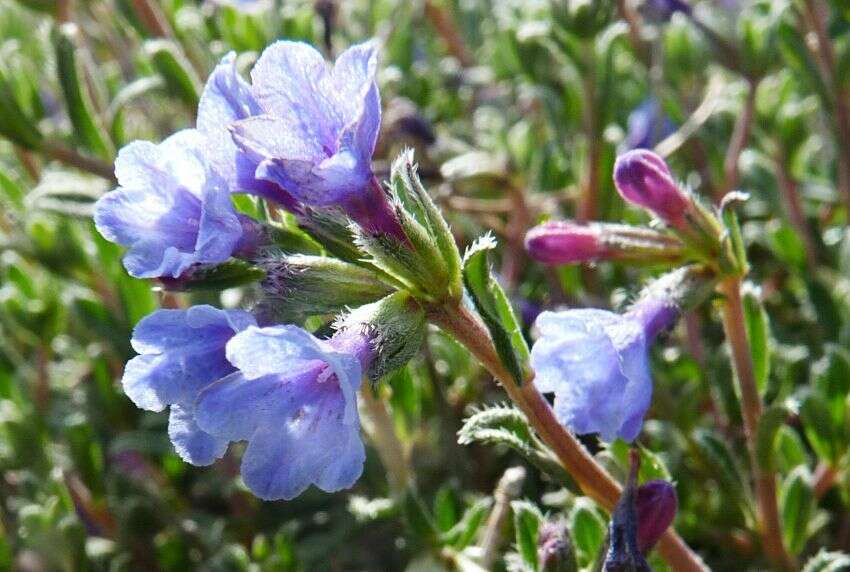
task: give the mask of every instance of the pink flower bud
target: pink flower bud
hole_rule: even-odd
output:
[[[543,263],[553,265],[585,262],[603,258],[608,254],[608,250],[601,240],[600,229],[597,225],[586,225],[569,222],[548,222],[532,228],[527,234],[525,241],[526,249],[531,257]]]
[[[652,212],[667,223],[677,227],[684,223],[683,217],[689,206],[689,200],[676,183],[668,167],[663,159],[652,151],[638,149],[626,153],[618,157],[614,169],[614,181],[620,195],[627,201],[640,206]]]

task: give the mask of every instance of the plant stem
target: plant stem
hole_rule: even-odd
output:
[[[622,492],[622,487],[588,452],[577,439],[558,422],[549,404],[532,383],[534,377],[530,375],[520,387],[501,362],[488,331],[476,314],[464,305],[460,304],[435,309],[430,314],[430,319],[465,346],[501,384],[510,398],[523,412],[544,443],[550,447],[566,470],[577,483],[583,492],[609,511],[613,509]],[[697,555],[689,549],[673,530],[667,530],[659,544],[659,552],[673,570],[679,572],[702,571],[706,569]]]
[[[587,41],[584,47],[586,68],[582,81],[584,102],[582,123],[587,149],[587,159],[581,195],[576,218],[580,221],[597,220],[599,195],[599,176],[602,147],[601,149],[602,138],[599,132],[599,120],[596,102],[597,90],[595,71],[595,53],[592,41]]]
[[[401,495],[406,489],[410,480],[408,457],[402,444],[396,432],[394,423],[387,410],[384,402],[373,394],[370,384],[364,383],[360,393],[362,407],[364,414],[364,429],[376,450],[381,461],[388,473],[390,487],[394,495]]]
[[[774,160],[777,180],[781,194],[786,204],[789,221],[801,238],[804,248],[807,266],[810,271],[814,270],[817,265],[817,248],[813,239],[813,235],[805,216],[802,203],[797,184],[789,170],[784,153],[779,152]]]
[[[425,16],[430,22],[439,36],[445,43],[450,54],[458,60],[463,67],[471,67],[474,63],[474,59],[468,49],[452,18],[451,14],[432,0],[426,0],[424,7]]]
[[[111,181],[115,181],[114,169],[112,164],[97,158],[92,157],[81,154],[73,148],[60,143],[52,142],[46,142],[41,149],[45,156],[49,158],[90,173]]]
[[[741,406],[746,440],[750,456],[764,548],[766,554],[773,563],[777,570],[791,571],[796,569],[793,559],[784,546],[777,501],[775,475],[761,467],[757,457],[756,448],[759,421],[762,411],[762,404],[755,379],[752,358],[746,330],[743,305],[741,297],[741,277],[733,276],[722,281],[718,288],[725,298],[721,306],[722,318],[724,330],[731,352],[734,370],[739,386],[741,397]]]
[[[749,138],[755,109],[755,103],[759,80],[748,80],[748,90],[744,106],[735,124],[732,136],[724,160],[724,183],[718,186],[715,200],[719,203],[728,192],[734,191],[738,181],[738,163]]]
[[[493,494],[495,501],[494,507],[490,514],[482,535],[480,546],[482,555],[479,562],[485,569],[490,570],[497,558],[499,549],[503,541],[505,523],[509,515],[511,507],[511,501],[520,495],[526,472],[522,466],[510,467],[502,476]]]
[[[804,0],[803,4],[804,20],[807,26],[814,34],[817,41],[812,49],[818,61],[821,74],[825,82],[832,91],[832,103],[834,107],[834,121],[838,146],[836,159],[837,165],[839,191],[845,202],[845,206],[850,210],[850,111],[846,99],[846,91],[843,85],[844,77],[837,72],[836,57],[828,32],[824,12],[827,8],[820,0]]]

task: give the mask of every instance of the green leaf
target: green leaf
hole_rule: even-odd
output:
[[[519,386],[524,383],[528,366],[529,351],[518,320],[503,290],[492,275],[487,256],[488,251],[495,248],[496,242],[488,233],[476,241],[468,250],[464,257],[463,274],[465,284],[475,305],[490,333],[500,358]]]
[[[694,442],[707,467],[718,481],[721,489],[733,500],[737,500],[739,506],[744,507],[744,500],[747,496],[744,473],[726,442],[707,429],[698,429],[694,436]]]
[[[763,306],[756,292],[752,288],[747,288],[743,296],[743,302],[745,322],[754,369],[755,380],[760,393],[764,393],[767,386],[768,377],[770,372],[770,350],[769,343],[770,330],[768,318]]]
[[[783,425],[778,430],[775,439],[775,459],[778,471],[784,474],[790,472],[793,468],[808,463],[808,458],[805,447],[798,433],[792,428],[787,425]]]
[[[638,446],[641,460],[638,478],[638,482],[645,482],[650,480],[659,479],[668,481],[672,481],[673,479],[667,467],[659,455],[639,445]],[[628,472],[629,462],[629,453],[631,446],[621,439],[617,439],[608,446],[608,450],[613,456],[624,472]]]
[[[814,494],[810,475],[806,467],[797,467],[784,481],[780,491],[779,502],[785,541],[789,551],[796,555],[801,553],[805,546],[808,536],[807,532],[814,509]]]
[[[571,482],[570,477],[548,449],[532,434],[525,416],[516,408],[505,405],[497,405],[477,411],[467,419],[458,434],[458,441],[462,446],[476,442],[494,445],[504,445],[510,447],[547,474],[563,482]]]
[[[514,521],[517,549],[524,563],[533,571],[539,570],[539,565],[537,549],[539,528],[543,522],[543,515],[537,507],[528,501],[513,501],[511,505],[514,515]]]
[[[458,521],[456,505],[458,501],[455,491],[450,485],[443,485],[437,492],[434,502],[434,512],[435,522],[439,530],[446,532],[453,527]]]
[[[485,521],[493,501],[489,498],[485,497],[477,501],[465,511],[460,521],[450,530],[443,534],[442,543],[452,545],[456,550],[461,550],[467,547],[474,541],[481,526]]]
[[[414,490],[409,488],[405,493],[403,497],[402,505],[406,523],[410,528],[414,535],[428,544],[434,544],[439,536],[439,532],[432,518],[418,494]]]
[[[833,295],[833,291],[834,285],[826,285],[817,275],[805,275],[804,279],[808,295],[817,316],[818,328],[828,340],[835,340],[841,331],[842,325],[841,317],[842,313]]]
[[[197,108],[201,91],[201,82],[197,75],[182,52],[178,45],[168,40],[156,39],[145,42],[144,49],[151,59],[155,68],[165,82],[168,90],[185,103],[188,108],[194,113]]]
[[[21,147],[32,150],[38,150],[42,144],[43,138],[34,118],[28,114],[17,96],[12,82],[6,70],[0,65],[0,134]]]
[[[594,562],[605,540],[607,532],[605,522],[594,504],[588,499],[582,497],[577,500],[568,517],[569,529],[575,546],[577,559],[581,568],[585,568]]]
[[[819,458],[829,462],[832,466],[836,465],[846,445],[841,435],[832,422],[827,402],[819,392],[809,392],[803,399],[800,406],[800,415],[806,436]]]
[[[843,348],[834,344],[826,344],[825,349],[825,356],[815,364],[812,369],[814,377],[813,385],[825,399],[833,424],[838,428],[845,428],[847,416],[847,398],[850,393],[850,354]]]
[[[47,171],[37,186],[26,196],[25,205],[29,208],[52,212],[87,219],[91,217],[94,202],[108,190],[109,183],[103,179],[73,171]]]
[[[844,570],[850,570],[850,556],[842,552],[830,552],[822,548],[817,554],[809,559],[803,568],[801,572],[838,572]]]
[[[763,412],[759,422],[758,433],[756,439],[756,456],[760,467],[765,471],[771,473],[775,472],[775,439],[778,431],[783,425],[789,414],[788,410],[784,407],[780,405],[773,405]]]
[[[54,30],[52,36],[56,57],[57,72],[70,119],[74,129],[74,135],[78,144],[104,160],[110,161],[114,155],[114,147],[94,108],[91,96],[86,86],[82,68],[77,53],[77,37],[79,33],[77,26],[72,23],[65,23]]]

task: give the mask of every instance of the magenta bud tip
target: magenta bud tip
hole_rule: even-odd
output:
[[[617,158],[614,169],[614,182],[619,193],[627,201],[651,211],[663,220],[675,226],[680,224],[683,216],[689,205],[688,199],[675,182],[667,165],[661,157],[649,150],[638,149],[625,153]]]

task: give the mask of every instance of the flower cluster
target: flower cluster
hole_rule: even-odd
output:
[[[259,328],[249,313],[236,310],[220,310],[204,304],[184,310],[159,310],[142,320],[135,329],[131,345],[140,354],[127,363],[123,380],[124,391],[138,407],[158,412],[170,405],[169,435],[180,457],[194,465],[208,465],[223,455],[230,441],[248,441],[243,463],[243,477],[247,486],[262,499],[294,498],[311,483],[328,492],[348,487],[360,476],[365,455],[360,436],[355,393],[374,356],[369,337],[355,330],[343,330],[328,340],[321,340],[293,324]]]
[[[597,433],[608,442],[618,437],[630,442],[638,436],[651,401],[653,385],[648,362],[649,348],[659,333],[671,327],[685,309],[701,300],[711,289],[714,274],[700,265],[692,265],[667,274],[649,286],[634,304],[623,314],[599,309],[575,309],[541,314],[536,322],[539,338],[532,349],[530,357],[538,390],[555,394],[554,411],[560,422],[578,434]],[[531,256],[547,264],[579,263],[600,260],[620,260],[634,263],[683,262],[686,247],[695,245],[691,238],[711,235],[693,225],[709,226],[712,219],[690,195],[680,189],[663,159],[648,150],[633,150],[619,157],[615,165],[614,180],[618,190],[624,199],[649,211],[667,225],[670,231],[601,223],[547,222],[529,231],[525,244]]]
[[[131,343],[138,355],[127,363],[122,381],[126,395],[140,408],[158,412],[170,407],[169,435],[179,456],[194,465],[209,465],[222,456],[232,441],[247,441],[241,471],[246,486],[262,499],[292,499],[312,484],[328,492],[351,486],[361,473],[366,451],[360,437],[357,396],[364,375],[374,380],[405,363],[417,351],[424,329],[423,312],[396,286],[423,283],[427,277],[408,274],[423,267],[418,253],[437,265],[439,247],[423,229],[436,227],[433,205],[412,182],[416,168],[404,162],[405,175],[394,179],[396,191],[418,201],[420,218],[405,213],[372,175],[371,160],[380,128],[381,108],[376,80],[377,50],[374,42],[353,46],[330,67],[316,50],[303,43],[280,41],[265,50],[253,68],[250,85],[237,72],[235,54],[228,54],[210,75],[199,104],[197,126],[175,134],[159,144],[135,142],[122,149],[115,165],[119,188],[100,199],[95,209],[95,224],[105,238],[129,248],[123,263],[133,277],[158,278],[164,287],[185,290],[193,286],[220,288],[236,279],[239,284],[258,282],[260,302],[250,311],[218,309],[207,305],[155,312],[137,323]],[[288,209],[308,228],[330,228],[332,241],[354,251],[346,260],[327,256],[324,250],[310,255],[283,254],[289,243],[278,243],[282,228],[238,213],[230,195],[241,192]],[[335,323],[333,336],[323,339],[298,326],[311,316],[332,317],[344,311],[349,313]],[[357,250],[355,237],[370,245],[367,251]]]
[[[98,201],[94,221],[103,236],[130,249],[124,261],[129,274],[138,277],[178,277],[194,264],[219,264],[232,256],[250,258],[256,256],[265,239],[258,223],[236,213],[229,196],[233,193],[246,193],[265,198],[297,213],[306,207],[339,208],[369,231],[401,233],[385,196],[372,174],[370,165],[380,126],[380,101],[376,82],[377,50],[374,43],[361,44],[343,52],[331,69],[316,49],[301,43],[282,41],[267,47],[253,68],[251,85],[237,73],[235,54],[227,54],[209,77],[199,104],[197,127],[179,132],[159,144],[135,142],[122,149],[115,164],[119,188]]]

